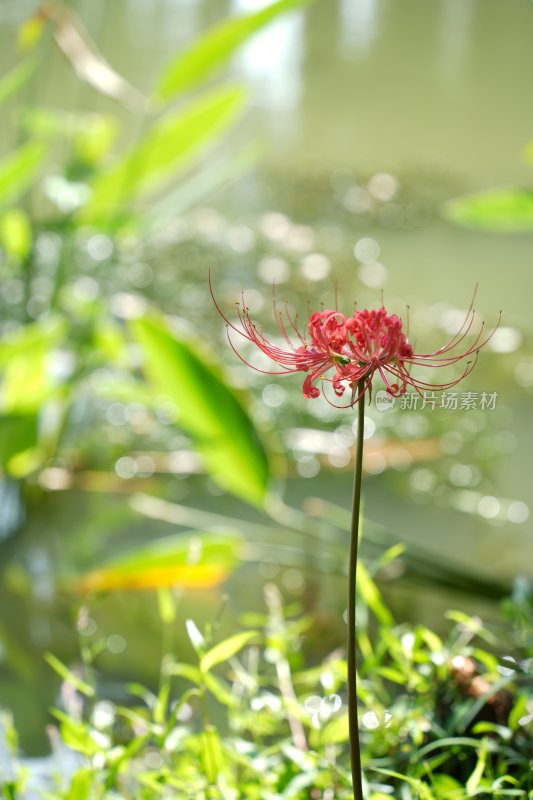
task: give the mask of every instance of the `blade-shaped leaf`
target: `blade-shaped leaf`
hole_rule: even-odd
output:
[[[253,631],[245,631],[234,635],[217,644],[204,655],[200,662],[200,668],[203,672],[207,672],[215,666],[227,660],[233,656],[249,643],[252,639],[257,638],[257,632]]]
[[[22,195],[35,179],[44,161],[47,149],[43,143],[33,141],[25,144],[10,153],[0,161],[0,205],[7,205]]]
[[[83,218],[93,220],[114,212],[118,214],[124,204],[166,184],[179,169],[185,168],[201,149],[222,132],[233,120],[242,107],[244,99],[243,89],[231,86],[209,92],[183,109],[163,117],[154,124],[140,142],[105,173],[96,179],[92,186],[92,197],[83,211]]]
[[[28,58],[20,63],[0,79],[0,104],[5,102],[23,86],[35,69],[35,60]]]
[[[196,532],[179,534],[155,541],[126,553],[100,568],[85,574],[76,581],[76,590],[85,593],[117,590],[150,589],[177,585],[189,588],[208,588],[219,585],[233,570],[239,562],[239,555],[242,545],[242,537],[232,532]]]
[[[240,402],[215,369],[193,347],[190,342],[171,333],[163,319],[154,315],[130,322],[134,335],[144,351],[145,371],[159,389],[172,398],[179,411],[179,425],[193,437],[207,470],[221,486],[248,501],[259,504],[265,496],[269,474],[267,456],[250,419]]]
[[[79,677],[67,667],[55,656],[51,653],[47,653],[43,656],[47,662],[62,679],[73,686],[78,691],[88,697],[93,697],[95,692],[93,687]]]
[[[449,220],[465,227],[502,233],[519,233],[533,230],[533,191],[516,187],[509,187],[460,197],[446,203],[443,210],[445,215]]]
[[[253,14],[226,19],[214,26],[199,40],[179,55],[177,59],[171,62],[161,77],[156,93],[162,100],[168,100],[202,80],[228,60],[239,46],[278,15],[307,4],[310,0],[279,0]]]
[[[385,604],[375,583],[369,575],[364,565],[360,561],[357,568],[357,587],[359,592],[367,605],[376,617],[383,625],[389,626],[393,624],[393,618],[391,613]]]

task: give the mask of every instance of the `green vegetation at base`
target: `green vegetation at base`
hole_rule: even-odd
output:
[[[242,631],[221,639],[218,620],[201,632],[193,621],[180,618],[178,601],[171,590],[159,590],[164,639],[159,686],[152,690],[135,683],[102,691],[99,658],[105,644],[84,633],[80,623],[80,662],[67,667],[50,655],[47,660],[61,680],[61,707],[52,711],[50,771],[40,790],[46,800],[151,798],[297,800],[351,798],[346,703],[346,660],[340,647],[313,664],[306,663],[306,633],[315,623],[296,606],[286,606],[277,586],[268,583],[264,589],[266,612],[242,615]],[[370,575],[374,564],[365,573],[365,585],[372,588],[372,608],[362,599],[358,613],[359,675],[359,708],[367,798],[375,800],[401,796],[402,800],[461,800],[472,797],[528,797],[533,787],[530,758],[533,710],[528,673],[531,663],[531,598],[525,585],[517,584],[514,597],[503,604],[501,622],[487,628],[479,618],[449,611],[450,628],[444,639],[426,627],[395,623]],[[3,765],[2,797],[23,800],[32,775],[18,759],[16,734],[7,714],[3,715],[4,738],[12,756]],[[195,655],[192,663],[183,662],[170,644],[177,627],[185,626]],[[82,608],[79,619],[87,617],[87,608]]]

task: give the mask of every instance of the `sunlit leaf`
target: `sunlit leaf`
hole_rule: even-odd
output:
[[[203,745],[201,756],[204,771],[210,784],[216,784],[217,777],[224,769],[226,758],[219,735],[214,726],[209,725],[204,728],[201,734]]]
[[[91,735],[91,730],[85,723],[77,721],[66,714],[54,708],[51,713],[60,721],[61,736],[64,743],[74,750],[88,757],[93,756],[102,751],[102,747]]]
[[[26,214],[19,209],[12,209],[0,217],[0,242],[6,254],[19,261],[24,260],[28,255],[30,251],[32,242],[32,235],[30,222]]]
[[[6,101],[21,88],[31,75],[35,68],[35,61],[28,58],[20,63],[0,79],[0,105]]]
[[[235,707],[238,703],[236,696],[232,694],[225,683],[212,673],[206,673],[204,677],[205,682],[208,689],[215,698],[223,705],[229,708]]]
[[[42,36],[46,23],[44,16],[37,12],[23,23],[19,28],[17,34],[17,49],[22,53],[27,53],[36,47]]]
[[[519,233],[533,230],[533,191],[516,187],[511,187],[492,190],[457,198],[446,203],[444,207],[444,215],[451,221],[472,229],[478,229],[500,233]]]
[[[70,787],[66,796],[66,800],[89,800],[93,784],[93,771],[88,768],[81,768],[76,771],[72,778]]]
[[[512,709],[509,714],[508,723],[511,730],[518,730],[520,719],[525,716],[526,716],[529,698],[527,694],[521,694],[516,700]]]
[[[223,381],[216,370],[194,349],[191,343],[171,333],[162,318],[153,315],[132,322],[131,326],[134,336],[143,348],[146,372],[159,389],[174,401],[179,411],[179,425],[193,437],[207,470],[220,485],[250,502],[261,503],[265,495],[269,474],[267,457],[250,419],[235,395]]]
[[[93,165],[97,164],[109,151],[116,139],[119,128],[117,119],[109,115],[77,112],[73,113],[60,109],[55,109],[43,107],[30,107],[23,109],[20,115],[20,124],[28,134],[42,138],[62,138],[71,142],[75,156],[84,162]]]
[[[47,148],[42,142],[32,141],[21,146],[3,158],[0,162],[0,206],[9,204],[22,195],[35,180],[44,162]]]
[[[330,721],[323,727],[320,733],[320,739],[322,743],[333,744],[340,744],[349,740],[349,721],[348,714],[345,713]]]
[[[464,797],[464,790],[460,783],[454,778],[448,775],[440,774],[434,774],[432,777],[432,787],[437,790],[439,799],[440,800],[442,794],[442,800],[462,800]]]
[[[215,89],[184,108],[166,115],[152,125],[141,141],[115,163],[108,171],[97,177],[92,186],[92,197],[83,211],[83,219],[94,220],[110,214],[120,213],[122,206],[168,183],[178,170],[187,167],[203,148],[220,134],[235,118],[242,107],[244,96],[243,89],[232,86]]]
[[[47,662],[62,679],[73,687],[82,694],[88,697],[94,696],[94,688],[81,679],[61,662],[57,657],[50,653],[46,653],[44,657]]]
[[[242,538],[234,533],[195,532],[190,534],[184,533],[155,541],[126,553],[104,566],[82,575],[75,583],[76,590],[82,593],[119,590],[150,589],[173,586],[180,586],[192,589],[202,589],[214,587],[224,581],[237,565],[242,544]]]
[[[417,793],[416,797],[420,800],[437,800],[426,783],[404,774],[399,773],[393,770],[378,767],[374,767],[374,771],[384,775],[390,776],[407,783],[414,788]]]
[[[488,752],[487,749],[487,740],[485,738],[481,743],[481,747],[478,756],[478,761],[472,773],[466,783],[466,793],[468,797],[472,796],[479,785],[484,773],[486,765]]]
[[[206,644],[205,638],[193,620],[189,618],[186,621],[186,628],[189,639],[193,647],[198,654],[202,654],[205,650]]]
[[[254,631],[246,631],[234,635],[217,644],[203,656],[200,663],[200,667],[205,673],[218,664],[226,661],[237,653],[253,639],[259,635]]]
[[[14,413],[22,413],[37,412],[56,389],[47,362],[52,348],[58,343],[64,332],[64,324],[59,320],[50,319],[41,323],[34,323],[5,337],[0,343],[0,369],[4,370],[0,386],[0,400],[3,410]]]
[[[281,0],[248,15],[225,19],[216,25],[169,64],[161,78],[155,93],[163,100],[168,100],[177,94],[189,88],[205,78],[227,61],[240,45],[277,16],[283,13],[307,4],[310,0]]]
[[[390,681],[398,684],[404,686],[406,682],[406,675],[398,670],[387,666],[383,666],[376,669],[376,673]]]
[[[200,670],[196,667],[190,664],[184,663],[173,663],[168,668],[168,674],[183,678],[197,685],[202,684],[202,676]],[[197,640],[197,646],[201,647],[205,642],[202,635],[201,640]],[[196,631],[193,630],[193,639],[197,630],[195,625]],[[187,625],[187,631],[191,628],[190,624]],[[187,623],[191,623],[191,620],[187,620]]]
[[[359,561],[357,569],[357,587],[359,592],[365,603],[370,609],[376,617],[383,625],[388,626],[393,625],[393,618],[390,611],[383,601],[382,597],[375,583],[369,575],[364,565]]]

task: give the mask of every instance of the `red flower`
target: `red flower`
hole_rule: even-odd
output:
[[[459,348],[471,330],[475,319],[473,300],[457,333],[444,345],[432,353],[415,353],[403,328],[402,320],[395,314],[389,315],[385,309],[355,311],[349,318],[334,309],[310,313],[307,332],[300,332],[286,307],[281,311],[275,300],[273,304],[275,320],[285,345],[281,346],[268,340],[252,320],[248,309],[244,302],[238,305],[239,328],[223,314],[210,288],[217,309],[226,322],[231,346],[242,361],[257,371],[269,374],[307,373],[303,385],[303,393],[306,398],[316,398],[321,393],[316,384],[319,380],[332,384],[335,395],[340,398],[348,387],[352,392],[351,402],[337,407],[353,406],[368,389],[370,395],[374,374],[378,372],[386,387],[386,391],[393,396],[404,395],[409,385],[419,392],[426,390],[444,390],[453,387],[471,372],[477,360],[479,349],[485,345],[493,334],[483,338],[484,323],[480,327],[473,342],[463,350]],[[449,366],[471,356],[459,378],[441,384],[426,382],[411,375],[412,366],[418,365],[433,368]],[[282,369],[273,371],[260,369],[249,363],[238,351],[231,338],[232,331],[255,345]],[[364,380],[363,389],[356,397],[357,384]]]

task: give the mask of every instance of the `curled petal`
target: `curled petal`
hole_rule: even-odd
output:
[[[340,397],[344,394],[346,386],[341,382],[344,380],[343,377],[337,374],[333,381],[333,388],[336,395]]]
[[[318,388],[313,385],[313,381],[317,376],[317,372],[315,371],[309,375],[305,378],[303,386],[303,394],[306,399],[313,399],[319,396],[320,392]]]

